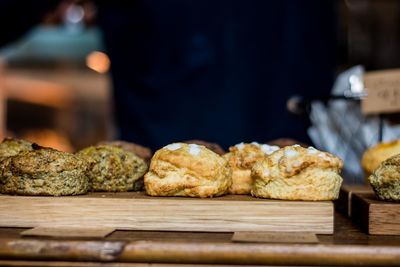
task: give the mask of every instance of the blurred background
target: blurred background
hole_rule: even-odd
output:
[[[63,1],[54,10],[43,17],[40,24],[35,26],[15,41],[0,48],[0,77],[1,107],[0,121],[3,133],[67,151],[72,151],[98,142],[102,140],[114,138],[117,130],[113,118],[111,85],[109,73],[110,61],[105,51],[101,31],[96,25],[96,3],[92,1]],[[336,0],[337,28],[337,74],[353,65],[363,64],[367,70],[374,70],[400,67],[400,0]]]

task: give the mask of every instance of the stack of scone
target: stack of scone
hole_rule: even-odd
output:
[[[0,193],[35,195],[49,195],[54,196],[84,194],[88,191],[106,191],[113,192],[138,191],[144,186],[148,196],[180,196],[205,198],[231,194],[247,194],[263,198],[294,200],[329,200],[337,198],[342,179],[339,175],[343,162],[338,158],[328,153],[319,151],[312,147],[306,148],[297,145],[282,147],[256,143],[241,143],[229,148],[229,152],[225,153],[218,145],[197,140],[191,141],[197,143],[173,143],[158,150],[152,157],[149,170],[146,162],[150,159],[151,151],[145,147],[121,141],[103,143],[86,148],[74,154],[59,151],[16,139],[5,139],[0,145]],[[371,183],[381,182],[385,179],[373,179],[384,176],[378,170],[372,178]],[[382,168],[391,169],[393,160],[386,163]]]
[[[337,198],[342,181],[339,174],[343,166],[342,160],[326,152],[319,151],[313,147],[305,148],[298,145],[288,146],[282,148],[254,143],[247,144],[241,143],[230,148],[230,152],[222,157],[202,146],[194,144],[177,143],[171,144],[157,151],[152,159],[149,170],[144,179],[146,191],[151,196],[175,196],[208,197],[219,196],[225,194],[251,194],[256,197],[276,199],[295,200],[332,200]]]
[[[90,191],[123,191],[140,190],[143,186],[143,176],[148,167],[144,159],[139,157],[128,149],[136,150],[149,158],[151,153],[148,149],[137,145],[119,141],[108,144],[89,147],[75,154],[58,151],[54,149],[42,147],[23,140],[7,138],[0,144],[0,193],[27,195],[43,195],[58,196],[84,194]]]

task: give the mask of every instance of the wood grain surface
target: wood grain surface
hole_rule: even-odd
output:
[[[77,227],[37,227],[21,232],[21,236],[38,236],[53,237],[76,238],[103,238],[111,233],[116,229],[110,228],[100,227],[96,228],[92,228],[83,226]]]
[[[308,243],[318,243],[318,239],[315,233],[293,232],[288,233],[282,232],[235,232],[232,237],[232,241],[235,242],[259,243],[295,243],[299,244]]]
[[[102,240],[63,240],[52,238],[21,238],[20,234],[25,228],[0,228],[0,266],[134,266],[164,266],[180,264],[187,264],[181,266],[196,266],[200,264],[207,264],[211,266],[218,264],[264,265],[273,266],[278,265],[293,266],[399,266],[400,260],[400,236],[392,236],[368,235],[359,230],[346,216],[336,212],[335,217],[335,230],[333,235],[318,235],[319,244],[272,244],[252,243],[240,244],[232,243],[232,233],[186,232],[142,231],[116,231]]]
[[[400,235],[400,203],[397,203],[379,200],[376,198],[374,193],[354,193],[352,197],[352,217],[353,221],[361,227],[365,231],[370,234],[375,235]]]
[[[351,217],[351,204],[352,194],[355,193],[369,193],[373,192],[372,188],[368,185],[364,184],[346,184],[341,187],[339,194],[339,198],[335,201],[335,208],[344,214],[345,214],[350,217]]]
[[[50,197],[0,196],[0,212],[7,216],[0,216],[0,226],[5,227],[95,227],[104,227],[117,229],[134,230],[189,231],[224,232],[251,231],[309,232],[329,234],[333,232],[333,203],[328,201],[311,202],[303,201],[282,201],[258,199],[247,196],[229,196],[211,199],[175,198],[156,198],[146,196],[142,193],[133,193],[117,194],[95,193],[78,197]]]

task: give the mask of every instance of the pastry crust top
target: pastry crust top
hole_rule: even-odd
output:
[[[342,180],[339,174],[343,166],[343,161],[337,157],[329,153],[320,151],[312,147],[306,148],[297,145],[285,147],[275,152],[254,166],[252,173],[254,184],[252,194],[259,197],[294,200],[328,200],[337,198]]]
[[[181,196],[204,197],[210,197],[225,194],[227,189],[230,184],[229,169],[224,159],[212,151],[201,145],[181,143],[173,143],[162,148],[155,153],[151,161],[149,172],[145,176],[145,187],[148,194],[156,196]]]
[[[99,145],[109,145],[121,148],[125,150],[126,151],[131,152],[135,154],[146,161],[148,163],[149,163],[152,156],[152,152],[151,149],[135,143],[120,140],[117,140],[113,141],[103,141],[98,144]]]
[[[27,141],[18,139],[10,138],[5,138],[0,144],[0,159],[3,158],[16,155],[24,151],[28,151],[32,150],[32,143],[31,143]]]
[[[279,149],[279,146],[270,146],[265,144],[261,144],[254,142],[250,143],[241,143],[231,147],[229,149],[230,152],[224,155],[224,157],[228,162],[229,166],[232,171],[232,185],[230,186],[229,193],[232,194],[250,194],[251,188],[253,183],[251,176],[251,170],[255,163],[264,159],[268,155]]]
[[[214,152],[218,154],[219,155],[223,155],[227,152],[218,144],[216,143],[206,142],[208,141],[198,140],[194,139],[194,140],[183,141],[185,142],[183,143],[192,144],[202,145]]]
[[[147,165],[144,160],[133,153],[112,145],[99,145],[88,147],[78,152],[77,155],[86,161],[89,167],[88,173],[93,191],[103,191],[120,192],[133,190],[135,182],[143,176],[147,170]]]
[[[55,150],[55,149],[33,146],[33,150],[20,152],[19,154],[12,156],[6,158],[0,162],[0,192],[12,194],[31,195],[50,195],[54,196],[67,195],[73,195],[86,193],[89,187],[87,172],[87,165],[85,161],[78,157],[72,154]]]

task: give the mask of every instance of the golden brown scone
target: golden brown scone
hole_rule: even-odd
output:
[[[131,152],[135,154],[146,161],[148,163],[149,163],[152,156],[152,152],[151,149],[138,144],[125,141],[117,140],[113,141],[103,141],[98,144],[101,145],[110,145],[118,147],[123,149],[126,151]]]
[[[376,194],[378,198],[382,200],[395,201],[400,201],[400,154],[383,161],[377,169],[375,169],[374,173],[369,176],[368,179]]]
[[[230,176],[230,171],[225,160],[217,154],[203,146],[194,144],[178,143],[174,143],[164,147],[156,152],[152,158],[149,171],[145,176],[144,181],[147,194],[154,196],[180,196],[199,197],[203,198],[224,195],[227,191],[231,183]]]
[[[187,140],[189,141],[184,141],[184,143],[191,144],[203,145],[204,146],[214,152],[220,155],[224,155],[226,153],[224,149],[219,145],[215,143],[208,142],[201,140]]]
[[[297,145],[285,147],[273,153],[260,162],[255,165],[252,171],[252,176],[254,180],[253,188],[251,192],[253,196],[265,198],[293,200],[330,200],[337,199],[342,180],[339,174],[343,166],[342,160],[335,156],[326,152],[319,151],[312,147],[306,148]]]
[[[361,164],[364,170],[367,177],[372,174],[377,167],[385,160],[395,155],[400,154],[400,140],[390,142],[386,143],[380,143],[366,150],[361,159]]]
[[[256,162],[260,161],[273,152],[279,149],[279,147],[260,144],[254,142],[249,144],[241,143],[231,147],[229,149],[230,152],[224,155],[224,157],[228,162],[229,166],[232,171],[232,184],[229,189],[229,194],[250,194],[251,189],[253,183],[251,175],[251,170],[253,166]]]

